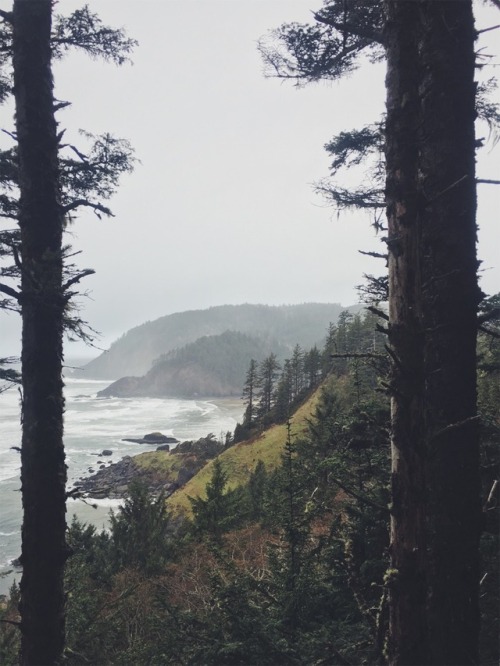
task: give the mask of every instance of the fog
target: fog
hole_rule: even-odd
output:
[[[337,213],[313,190],[313,183],[328,175],[329,158],[322,146],[338,132],[378,120],[384,108],[384,65],[366,64],[343,82],[296,88],[292,83],[264,78],[256,43],[264,33],[286,21],[308,21],[320,3],[309,0],[93,0],[90,4],[106,24],[123,28],[140,43],[132,56],[133,64],[118,68],[73,52],[53,68],[57,98],[72,101],[72,107],[59,113],[60,125],[68,128],[68,137],[77,142],[79,127],[95,133],[108,131],[131,142],[138,158],[134,173],[123,178],[119,191],[109,203],[116,217],[100,220],[86,209],[69,229],[69,241],[80,253],[79,266],[95,268],[96,274],[82,282],[82,317],[102,334],[97,344],[104,348],[130,327],[169,313],[227,303],[261,303],[340,302],[346,306],[357,301],[356,285],[361,284],[363,273],[382,273],[384,264],[360,254],[358,250],[383,250],[364,213]],[[500,202],[500,188],[480,186],[479,227],[484,291],[491,293],[499,290],[497,214]],[[2,356],[18,353],[19,332],[14,315],[2,316]],[[499,151],[491,152],[492,141],[479,159],[478,177],[498,178]],[[94,356],[98,351],[72,345],[67,353]],[[55,10],[68,12],[82,4],[65,0]],[[483,25],[492,25],[496,17],[481,9]]]

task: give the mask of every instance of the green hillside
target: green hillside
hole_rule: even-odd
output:
[[[272,426],[253,439],[239,443],[223,451],[218,457],[229,477],[228,488],[232,489],[246,483],[260,460],[265,464],[268,471],[279,467],[287,435],[287,428],[285,424],[280,424]],[[212,475],[214,459],[206,465],[185,485],[168,498],[167,502],[174,511],[181,511],[187,515],[191,514],[191,505],[188,498],[204,496],[206,486]],[[313,394],[291,417],[292,435],[298,435],[304,432],[307,426],[307,420],[311,419],[318,401],[321,390],[321,386]]]

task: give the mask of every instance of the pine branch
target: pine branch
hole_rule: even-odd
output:
[[[64,283],[62,287],[63,291],[65,291],[71,286],[80,282],[81,279],[90,275],[95,274],[95,270],[91,269],[85,269]]]
[[[21,296],[21,294],[7,285],[0,283],[0,292],[4,293],[10,296],[20,302]]]
[[[92,208],[97,215],[99,212],[110,217],[114,217],[114,215],[110,209],[100,204],[91,202],[85,199],[78,199],[62,207],[62,212],[65,214],[82,206]]]
[[[56,112],[61,109],[71,106],[71,102],[67,101],[60,101],[55,104],[54,105],[54,111]]]
[[[355,36],[375,42],[382,45],[386,44],[383,38],[382,32],[374,30],[347,22],[338,23],[337,21],[321,16],[321,14],[312,12],[314,19],[321,23],[334,28],[342,34],[348,33]]]
[[[477,31],[477,35],[483,34],[483,33],[498,29],[499,27],[500,29],[500,24],[487,28]]]
[[[381,258],[385,260],[389,259],[388,258],[388,254],[386,253],[379,253],[371,251],[366,251],[358,250],[359,253],[366,256],[370,256],[374,258]]]
[[[369,306],[368,305],[367,310],[379,317],[383,318],[385,321],[389,321],[389,317],[385,312],[374,306]]]

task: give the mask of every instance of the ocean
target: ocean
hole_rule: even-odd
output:
[[[65,416],[65,446],[68,469],[68,490],[79,479],[99,469],[100,465],[119,461],[124,455],[133,455],[150,450],[155,450],[156,446],[122,442],[123,437],[139,438],[150,432],[158,431],[176,438],[180,441],[197,439],[210,433],[223,438],[226,432],[234,430],[237,420],[241,420],[243,409],[241,401],[234,399],[195,400],[147,398],[97,398],[97,393],[111,382],[65,378],[66,411]],[[14,388],[0,394],[0,594],[6,594],[14,579],[20,580],[20,572],[13,569],[11,562],[20,555],[22,514],[20,486],[20,455],[13,447],[19,447],[21,438],[19,396],[18,390]],[[120,500],[91,500],[99,506],[96,510],[81,500],[69,500],[67,507],[67,522],[75,515],[82,521],[96,525],[99,529],[107,526],[110,508],[117,509]],[[105,457],[98,455],[105,449],[111,450],[113,455]]]

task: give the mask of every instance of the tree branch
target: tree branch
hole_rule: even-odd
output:
[[[340,487],[345,492],[359,501],[368,505],[377,510],[381,511],[386,514],[391,514],[390,510],[387,506],[380,505],[366,497],[360,495],[354,491],[347,487],[341,482],[337,479],[330,476],[329,480]]]
[[[1,18],[5,21],[11,23],[13,22],[13,16],[12,12],[6,12],[5,10],[1,10],[0,8],[0,18]]]
[[[388,258],[388,254],[386,253],[379,253],[371,251],[368,251],[358,250],[359,253],[363,255],[368,256],[375,258],[381,258],[387,260]]]
[[[479,414],[474,416],[470,417],[458,422],[450,424],[441,429],[432,435],[431,440],[436,439],[449,432],[463,427],[472,423],[479,422],[480,418]]]
[[[342,34],[347,33],[384,45],[385,43],[381,32],[362,27],[357,25],[346,22],[339,23],[331,19],[322,16],[318,13],[313,12],[313,16],[316,21],[334,28]]]
[[[0,283],[0,292],[4,293],[10,296],[20,302],[21,294],[7,285]]]
[[[61,109],[65,108],[71,105],[71,102],[67,101],[60,101],[56,103],[55,103],[53,109],[54,107],[54,112],[56,112]]]
[[[488,179],[476,179],[476,183],[479,184],[487,184],[500,185],[500,180]]]
[[[487,28],[477,31],[477,35],[494,30],[500,28],[500,24],[498,25],[497,25]]]
[[[63,291],[65,291],[71,286],[78,283],[82,279],[90,275],[95,274],[95,270],[91,269],[85,269],[70,279],[65,282],[62,287]]]
[[[376,353],[356,353],[352,353],[336,354],[330,354],[330,358],[344,358],[348,359],[353,358],[368,358],[375,359],[386,358],[386,354]]]
[[[93,208],[97,215],[99,212],[111,217],[115,217],[114,216],[110,209],[100,204],[94,203],[84,199],[78,199],[62,207],[62,210],[64,214],[76,209],[81,206],[86,207]]]
[[[368,306],[367,309],[368,310],[373,314],[382,318],[386,321],[389,321],[389,317],[385,312],[378,308],[374,306]]]
[[[488,335],[494,338],[499,339],[500,339],[500,333],[497,332],[491,329],[481,325],[477,329]]]

